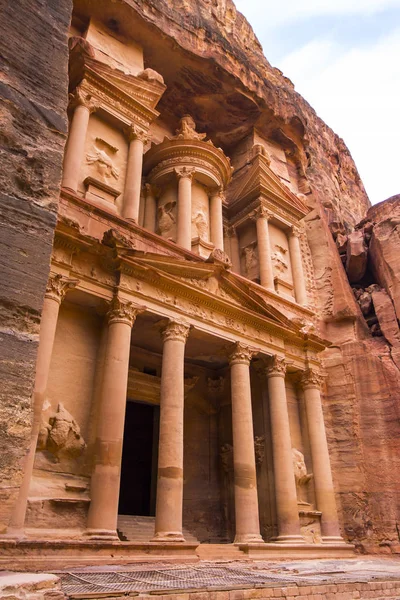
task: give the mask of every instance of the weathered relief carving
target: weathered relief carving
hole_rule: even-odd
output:
[[[312,479],[313,475],[308,473],[303,454],[298,450],[296,448],[292,448],[292,452],[293,466],[296,484],[297,496],[299,504],[309,504],[307,501],[307,489],[306,487],[310,480]]]
[[[259,273],[259,265],[257,247],[257,242],[253,242],[242,249],[242,253],[244,257],[245,269],[245,273],[248,278],[252,280],[258,277]]]
[[[287,256],[288,250],[280,245],[276,244],[275,249],[271,256],[271,259],[275,268],[275,271],[283,275],[287,273],[288,267],[288,258]]]
[[[113,147],[104,140],[100,138],[96,138],[96,142],[93,146],[91,151],[86,154],[86,162],[96,170],[96,174],[103,180],[106,182],[112,178],[119,180],[119,170],[115,167],[113,157],[118,152],[118,148]]]
[[[257,466],[261,466],[264,460],[265,456],[265,437],[263,436],[256,436],[254,440],[255,457],[256,463]]]
[[[208,239],[209,226],[206,214],[203,211],[199,210],[192,216],[192,221],[196,228],[197,232],[199,238],[207,241]]]
[[[220,454],[221,466],[224,473],[228,473],[233,470],[233,447],[230,443],[226,443],[221,446],[220,450]]]
[[[206,136],[205,132],[201,134],[196,132],[196,125],[194,119],[190,115],[186,115],[181,118],[178,129],[176,131],[176,139],[191,140],[204,140]]]
[[[167,238],[170,237],[173,228],[176,222],[176,218],[174,213],[174,209],[176,205],[176,202],[167,202],[167,203],[158,207],[158,225],[159,231],[162,236]]]
[[[59,460],[63,457],[74,458],[79,457],[86,448],[86,444],[81,434],[79,425],[68,411],[64,407],[62,403],[59,403],[57,411],[54,416],[49,419],[48,423],[44,424],[40,431],[38,441],[38,450],[46,450],[52,454]]]

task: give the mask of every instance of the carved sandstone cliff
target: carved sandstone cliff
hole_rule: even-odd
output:
[[[1,241],[0,264],[0,432],[0,532],[4,531],[21,482],[24,455],[28,447],[31,425],[31,397],[34,380],[39,326],[44,294],[49,272],[51,250],[56,219],[63,152],[67,127],[66,112],[67,94],[67,53],[66,36],[73,2],[27,1],[16,0],[5,3],[0,24],[1,66],[1,153],[0,187],[1,191],[0,212],[1,217],[0,236]]]

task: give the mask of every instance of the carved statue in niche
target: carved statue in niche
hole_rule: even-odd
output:
[[[58,462],[62,457],[75,458],[81,455],[86,448],[86,444],[81,434],[79,425],[68,411],[64,407],[62,403],[59,403],[57,411],[54,416],[49,419],[49,422],[43,425],[40,431],[38,441],[38,450],[46,450],[55,456]]]
[[[119,150],[100,138],[96,138],[96,142],[93,146],[92,151],[86,155],[86,162],[90,165],[95,167],[101,179],[107,181],[112,177],[117,181],[119,177],[119,171],[114,165],[111,155],[115,155]]]
[[[176,222],[175,215],[173,211],[176,205],[176,202],[167,202],[167,203],[158,207],[158,226],[160,234],[164,237],[170,238],[171,234],[171,231]]]
[[[288,268],[287,253],[287,249],[277,244],[275,246],[275,251],[272,253],[271,258],[274,265],[276,271],[281,274],[286,274]]]
[[[190,115],[186,115],[180,119],[179,127],[176,131],[176,139],[191,140],[200,140],[200,141],[205,139],[206,135],[205,133],[200,134],[195,131],[196,125],[194,119]]]
[[[252,280],[258,277],[259,273],[258,272],[258,264],[257,242],[253,242],[242,249],[242,254],[244,255],[245,265],[245,272],[247,277]]]
[[[207,241],[208,237],[208,223],[207,218],[204,212],[200,210],[198,210],[193,217],[192,220],[196,227],[199,238]]]
[[[265,437],[263,436],[256,436],[254,440],[255,456],[256,465],[261,466],[264,460],[265,454]]]
[[[308,473],[303,454],[298,450],[296,448],[292,448],[292,452],[293,466],[296,484],[298,503],[309,506],[309,503],[307,501],[307,494],[306,487],[310,480],[312,479],[313,475]]]

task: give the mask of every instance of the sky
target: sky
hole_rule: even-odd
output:
[[[296,89],[311,105],[322,119],[345,141],[354,159],[370,199],[373,204],[400,193],[400,0],[285,0],[281,2],[274,0],[234,0],[237,8],[248,19],[264,49],[264,53],[271,65],[280,69],[294,84]]]

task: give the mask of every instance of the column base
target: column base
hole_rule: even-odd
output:
[[[338,536],[322,536],[322,542],[326,544],[332,544],[347,545],[347,543],[340,535]]]
[[[263,539],[260,534],[236,534],[234,541],[234,544],[261,544],[265,543]]]
[[[84,536],[92,540],[103,540],[120,541],[116,530],[98,529],[88,529],[84,532]]]
[[[150,541],[155,542],[172,542],[181,543],[186,541],[182,533],[180,532],[157,532],[154,536]]]
[[[303,536],[299,534],[297,535],[280,535],[276,538],[272,538],[271,541],[275,543],[286,544],[305,544],[306,542]]]

